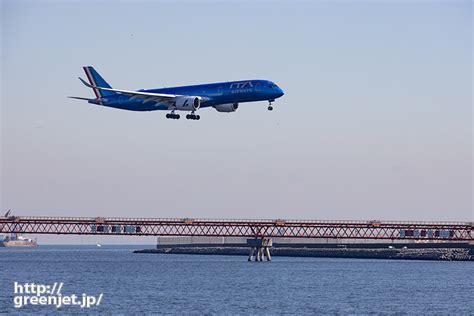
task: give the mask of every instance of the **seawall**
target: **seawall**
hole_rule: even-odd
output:
[[[313,244],[309,245],[288,245],[276,244],[271,250],[271,256],[306,257],[352,258],[389,259],[420,260],[470,261],[474,261],[474,245],[466,243],[452,243],[450,244],[431,244],[393,245],[387,246],[387,244],[377,245],[378,244],[362,245],[354,244],[349,246],[331,245],[326,244],[322,245]],[[249,248],[243,245],[201,245],[173,245],[159,246],[155,249],[136,250],[135,253],[183,254],[210,255],[233,255],[248,256],[249,252]]]

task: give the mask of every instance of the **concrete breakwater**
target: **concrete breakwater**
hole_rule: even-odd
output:
[[[286,247],[282,245],[271,249],[271,256],[308,257],[352,258],[391,259],[422,260],[468,261],[474,261],[474,245],[464,244],[460,245],[451,245],[447,248],[440,245],[433,247],[428,246],[423,248],[421,247],[409,248],[405,246],[398,248],[391,246],[384,245],[379,247],[361,248],[351,247],[319,247]],[[214,246],[192,245],[174,245],[176,246],[159,247],[152,249],[136,250],[135,253],[187,254],[208,255],[238,255],[245,256],[249,254],[249,248],[241,245],[237,246]]]

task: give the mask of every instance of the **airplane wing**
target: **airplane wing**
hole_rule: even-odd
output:
[[[105,88],[92,85],[87,82],[79,77],[80,81],[85,85],[90,88],[102,90],[115,92],[121,94],[126,95],[131,97],[130,100],[137,99],[142,99],[143,103],[148,102],[159,102],[168,104],[170,103],[174,103],[177,97],[181,95],[167,94],[155,93],[135,91],[124,90],[109,88]]]

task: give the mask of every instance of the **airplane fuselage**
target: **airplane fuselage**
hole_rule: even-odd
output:
[[[142,92],[181,95],[201,97],[203,101],[200,108],[204,108],[218,105],[260,101],[272,101],[282,96],[284,93],[277,85],[270,81],[264,80],[245,80],[243,81],[237,81],[185,86],[151,89],[138,90],[137,92]],[[88,101],[91,103],[98,103],[105,106],[127,110],[138,111],[169,110],[169,105],[162,103],[150,102],[140,99],[135,99],[129,96],[121,94],[117,94],[104,97],[96,101]]]

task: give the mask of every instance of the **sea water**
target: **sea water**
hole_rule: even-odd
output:
[[[225,256],[158,254],[144,254],[132,253],[136,249],[151,248],[154,246],[68,246],[60,245],[25,249],[15,248],[0,248],[0,313],[49,313],[59,311],[69,313],[159,313],[183,314],[341,314],[393,313],[474,314],[474,262],[413,261],[391,260],[310,258],[275,257],[272,262],[247,262],[246,256]],[[87,308],[78,306],[63,306],[58,309],[54,306],[28,305],[16,309],[14,302],[14,282],[19,284],[30,283],[49,285],[63,283],[61,295],[84,294],[97,297],[102,294],[100,305]]]

